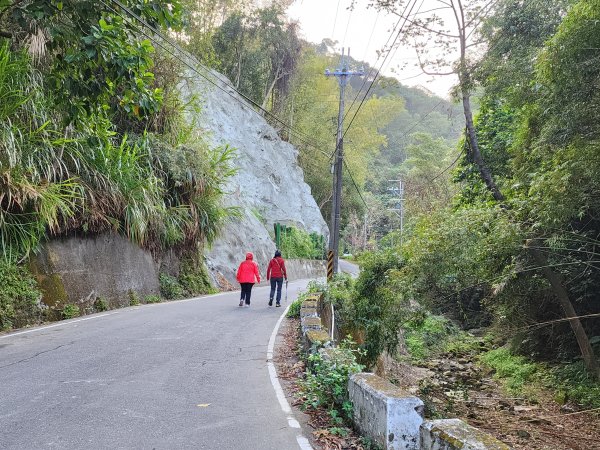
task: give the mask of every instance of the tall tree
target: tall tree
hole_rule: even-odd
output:
[[[413,10],[417,2],[412,0],[374,0],[377,6],[397,16],[406,25],[399,43],[414,46],[419,66],[425,74],[439,76],[457,75],[458,81],[457,89],[462,102],[465,119],[468,144],[466,148],[476,166],[485,185],[497,201],[503,201],[504,197],[497,185],[480,151],[471,103],[471,98],[474,87],[473,73],[476,61],[475,50],[484,44],[478,31],[483,21],[491,11],[495,0],[435,0],[428,11]]]

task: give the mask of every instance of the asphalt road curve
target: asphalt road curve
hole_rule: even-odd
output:
[[[273,449],[282,450],[304,448],[301,433],[279,393],[274,389],[272,364],[267,361],[268,345],[272,334],[285,308],[306,285],[305,281],[289,283],[288,299],[283,308],[267,307],[268,287],[254,288],[251,307],[238,307],[239,291],[194,299],[121,309],[0,336],[0,449],[236,449]]]

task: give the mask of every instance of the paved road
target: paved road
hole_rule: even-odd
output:
[[[274,327],[285,308],[266,308],[267,287],[253,289],[253,305],[249,308],[238,308],[238,292],[189,300],[128,308],[0,337],[0,449],[132,449],[298,449],[299,429],[292,428],[278,401],[270,379],[267,361],[267,346]],[[290,282],[288,302],[293,300],[306,282]]]
[[[339,259],[338,262],[340,271],[345,273],[349,273],[354,278],[358,277],[358,275],[360,271],[360,269],[358,265],[345,260]]]

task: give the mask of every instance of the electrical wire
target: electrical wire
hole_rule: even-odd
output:
[[[339,10],[339,5],[340,7],[341,0],[338,0],[334,21],[333,29],[332,30],[331,37],[332,41],[334,39],[335,29],[336,27]]]
[[[390,55],[389,51],[388,54],[384,60],[377,74],[373,79],[370,84],[364,96],[354,114],[348,126],[344,132],[341,140],[342,142],[344,138],[361,109],[363,105],[379,74],[381,69]],[[393,47],[397,41],[408,19],[405,19],[404,23],[401,26],[397,33],[392,46]],[[418,0],[414,0],[411,8],[408,12],[407,16],[410,16]],[[410,2],[406,4],[405,11],[410,4]]]
[[[367,210],[369,210],[369,208],[357,184],[345,160],[346,159],[343,159],[343,163],[346,170],[351,179],[352,182],[355,188]]]
[[[325,154],[329,154],[322,150],[322,144],[311,142],[310,138],[288,124],[264,108],[253,100],[237,90],[233,86],[227,85],[227,90],[220,85],[223,81],[216,82],[200,72],[195,66],[163,45],[164,44],[153,36],[147,33],[141,28],[133,24],[131,20],[126,17],[115,8],[107,4],[104,0],[99,1],[136,28],[142,34],[152,41],[195,73],[217,88],[231,97],[243,106],[247,106],[244,102],[237,97],[231,92],[232,90],[249,103],[257,108],[278,123],[293,135],[301,142]],[[210,70],[202,64],[192,55],[183,49],[175,42],[165,35],[127,7],[117,0],[108,0],[123,10],[130,16],[141,23],[162,39],[173,47],[179,52],[189,58],[206,72],[218,80],[218,78],[212,74]],[[258,115],[264,118],[258,111],[251,109]]]

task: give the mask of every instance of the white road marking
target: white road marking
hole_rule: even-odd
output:
[[[273,361],[273,356],[275,341],[282,321],[289,309],[290,305],[288,305],[278,320],[274,328],[269,340],[267,352],[267,362],[270,379],[274,389],[281,408],[287,416],[288,424],[291,428],[301,429],[299,422],[294,417],[290,406],[281,387]],[[301,435],[297,435],[297,441],[301,450],[313,450],[312,447],[307,439]]]
[[[313,449],[307,438],[301,435],[298,435],[296,438],[301,450],[313,450]]]
[[[0,336],[0,339],[3,339],[24,334],[36,332],[56,327],[68,325],[84,321],[96,319],[112,315],[120,313],[117,311],[113,312],[100,314],[90,317],[66,321],[62,321],[55,324],[31,329],[12,333]]]

